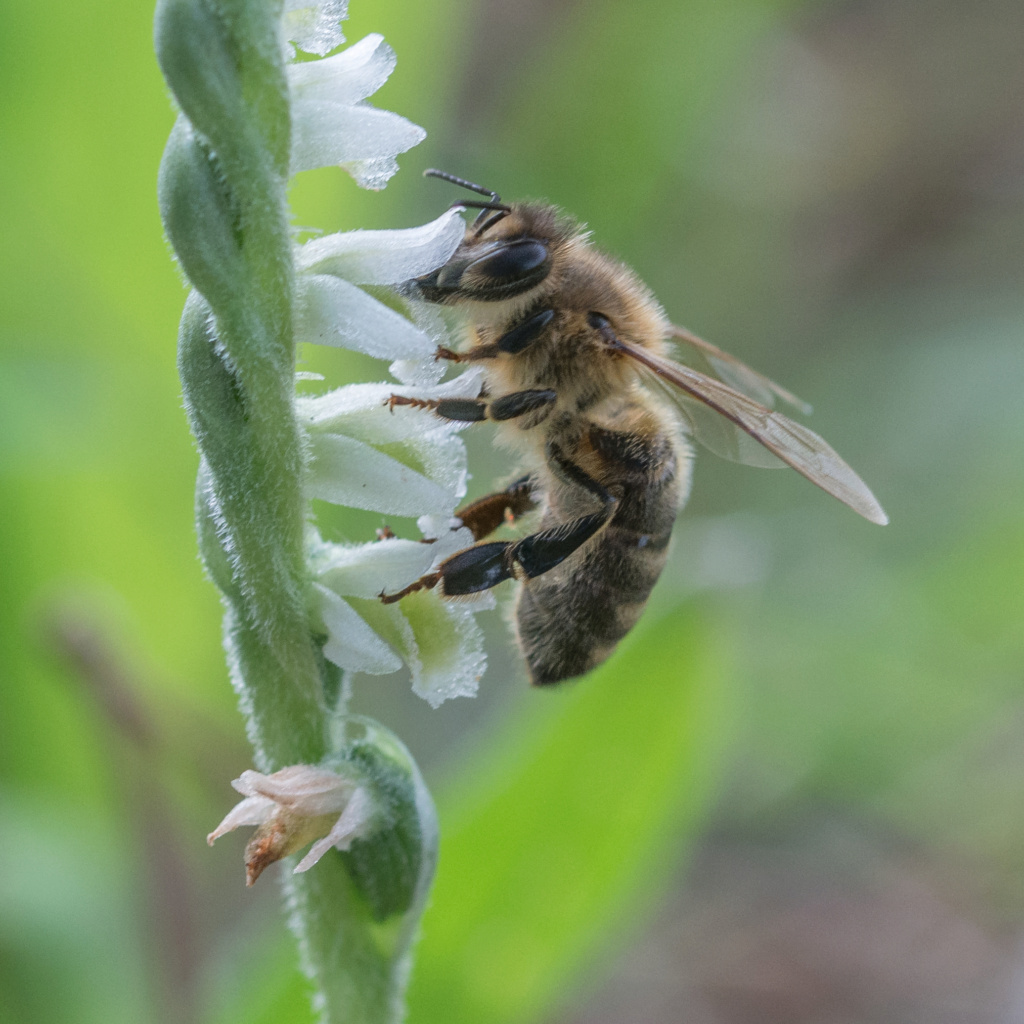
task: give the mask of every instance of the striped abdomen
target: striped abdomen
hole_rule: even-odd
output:
[[[638,435],[604,434],[605,438],[619,439],[610,444],[596,438],[606,470],[601,483],[622,495],[609,524],[560,567],[523,583],[515,610],[518,638],[534,685],[550,685],[585,673],[606,660],[640,616],[664,566],[672,530],[684,492],[677,453],[671,440],[664,433],[645,439]],[[549,495],[541,526],[545,530],[565,521],[558,494]]]

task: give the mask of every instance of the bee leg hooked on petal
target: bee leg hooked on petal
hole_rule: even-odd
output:
[[[433,589],[441,579],[440,571],[427,574],[401,590],[392,594],[381,592],[378,599],[385,604],[389,604],[397,602],[411,593],[427,589]]]
[[[469,361],[468,357],[454,351],[454,350],[441,346],[439,346],[436,351],[434,357],[435,362],[443,360],[454,362],[464,362]]]

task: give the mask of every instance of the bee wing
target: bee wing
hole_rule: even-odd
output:
[[[773,407],[777,398],[806,415],[812,413],[812,407],[793,393],[751,368],[735,357],[702,339],[683,327],[672,325],[670,335],[674,341],[681,343],[690,358],[684,358],[684,362],[698,362],[694,368],[700,371],[706,366],[714,376],[769,408]]]
[[[615,347],[650,372],[657,381],[670,385],[671,389],[664,389],[690,422],[696,424],[698,440],[705,440],[704,432],[699,429],[700,419],[693,416],[694,407],[699,404],[723,417],[799,473],[873,523],[885,525],[888,517],[864,482],[820,436],[785,416],[772,410],[719,380],[620,340]]]

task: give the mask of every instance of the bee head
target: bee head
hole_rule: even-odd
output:
[[[464,240],[448,262],[438,270],[415,280],[415,286],[425,300],[436,303],[457,304],[464,301],[498,302],[520,296],[541,284],[551,272],[553,253],[576,232],[551,206],[543,204],[503,204],[496,193],[442,172],[428,171],[429,176],[439,177],[490,197],[486,203],[472,200],[458,202],[456,206],[480,209],[479,215],[467,228]]]

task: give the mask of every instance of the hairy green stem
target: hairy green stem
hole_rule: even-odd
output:
[[[308,582],[303,547],[306,507],[302,489],[303,448],[294,408],[294,267],[285,196],[290,152],[289,98],[278,33],[281,0],[158,0],[155,41],[161,68],[182,109],[160,164],[159,199],[166,232],[192,286],[179,329],[179,366],[186,409],[202,458],[196,493],[197,526],[204,564],[226,599],[225,646],[259,768],[265,773],[300,764],[320,765],[329,755],[358,776],[373,800],[375,829],[342,854],[332,850],[310,870],[288,880],[288,901],[307,967],[319,987],[318,1004],[330,1024],[380,1024],[400,1020],[411,945],[433,873],[437,834],[433,807],[414,764],[399,742],[373,723],[358,723],[339,738],[324,704],[325,664],[309,622],[306,601]]]
[[[216,529],[204,532],[204,559],[212,566],[224,551],[232,569],[231,583],[218,581],[232,600],[227,626],[233,673],[248,715],[259,767],[271,771],[288,764],[317,761],[326,752],[320,675],[304,602],[302,459],[299,433],[292,407],[294,355],[292,328],[293,265],[285,199],[289,152],[289,109],[277,30],[280,4],[226,1],[162,0],[157,9],[156,40],[161,67],[182,108],[160,167],[159,193],[165,226],[188,278],[196,288],[186,305],[179,334],[179,362],[186,407],[209,473],[206,494]]]

